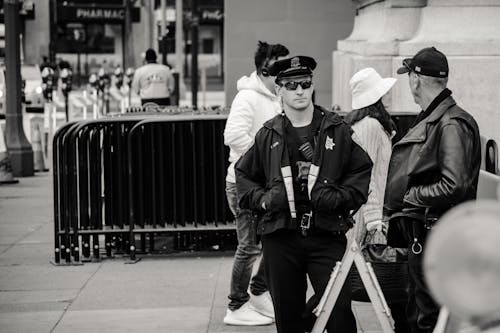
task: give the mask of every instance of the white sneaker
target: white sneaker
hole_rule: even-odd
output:
[[[226,315],[223,320],[224,323],[228,325],[245,326],[252,326],[269,325],[273,323],[273,319],[270,318],[261,314],[251,307],[249,303],[247,302],[238,309],[233,311],[227,309]]]
[[[272,299],[269,292],[268,291],[258,296],[257,296],[250,293],[251,298],[250,299],[250,303],[251,305],[256,311],[265,316],[273,319],[273,321],[275,317],[274,313],[274,309]]]

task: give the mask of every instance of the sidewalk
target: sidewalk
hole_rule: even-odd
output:
[[[209,256],[196,253],[166,257],[144,258],[136,264],[125,264],[127,258],[118,258],[85,264],[81,266],[53,266],[50,262],[53,258],[53,221],[52,178],[50,173],[39,173],[34,177],[20,178],[20,184],[0,186],[0,332],[170,332],[174,333],[193,332],[249,332],[266,333],[275,332],[274,326],[262,327],[238,327],[226,326],[222,322],[226,309],[232,259],[232,254],[227,252]],[[359,332],[376,333],[382,332],[370,304],[355,303],[354,308],[358,321]]]

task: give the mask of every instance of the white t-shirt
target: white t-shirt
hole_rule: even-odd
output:
[[[149,63],[137,69],[133,77],[132,88],[142,99],[157,98],[165,98],[170,97],[171,92],[174,90],[174,78],[169,68],[163,64],[153,63]]]

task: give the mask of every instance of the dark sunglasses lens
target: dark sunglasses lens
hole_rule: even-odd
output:
[[[284,85],[287,90],[296,90],[298,86],[298,83],[293,81],[291,81],[284,84]]]
[[[302,88],[303,89],[307,89],[311,87],[313,81],[307,80],[303,81],[297,82],[294,81],[291,81],[284,84],[285,88],[288,90],[296,90],[299,84]]]
[[[308,80],[304,81],[301,81],[300,84],[303,89],[307,89],[311,87],[312,83],[312,81]]]

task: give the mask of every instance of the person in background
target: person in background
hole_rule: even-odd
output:
[[[224,132],[224,142],[230,149],[230,165],[227,171],[226,184],[226,192],[229,206],[236,219],[238,246],[235,254],[231,278],[229,299],[230,299],[224,323],[232,325],[263,325],[272,324],[274,317],[274,311],[264,274],[264,265],[261,260],[256,275],[251,279],[253,264],[261,252],[255,230],[255,224],[250,210],[238,208],[238,198],[234,168],[236,162],[248,149],[253,143],[256,132],[261,128],[263,123],[280,113],[281,109],[279,100],[275,93],[274,77],[269,74],[269,67],[278,59],[289,54],[288,48],[280,44],[270,44],[259,41],[254,57],[255,71],[248,76],[244,76],[238,80],[237,85],[238,92],[233,101]],[[250,283],[250,295],[247,291]]]
[[[132,83],[132,90],[140,96],[142,105],[149,103],[153,103],[160,106],[166,106],[171,105],[171,95],[175,88],[175,84],[173,76],[169,68],[162,64],[156,63],[157,57],[156,53],[152,48],[145,51],[145,58],[146,64],[140,67],[135,71]]]
[[[354,216],[356,223],[350,231],[350,239],[355,239],[362,247],[367,241],[376,244],[387,244],[387,222],[383,222],[383,204],[388,170],[392,149],[391,137],[395,134],[395,129],[390,116],[384,105],[388,93],[396,82],[396,78],[382,78],[374,68],[365,68],[354,74],[349,82],[352,96],[352,111],[347,114],[344,119],[351,125],[359,144],[369,155],[373,163],[369,191],[368,200]],[[409,329],[405,314],[405,304],[387,299],[395,325],[395,333],[407,333]]]
[[[240,207],[253,210],[258,221],[257,232],[262,235],[263,257],[267,279],[275,310],[277,331],[285,333],[303,333],[308,326],[303,317],[306,306],[307,276],[317,296],[323,294],[336,261],[341,261],[346,249],[346,232],[350,227],[350,212],[357,209],[367,200],[372,164],[368,155],[352,138],[352,129],[336,113],[330,112],[312,103],[313,86],[312,75],[317,63],[312,57],[296,56],[275,62],[271,69],[271,75],[276,75],[276,90],[282,101],[283,112],[265,123],[256,135],[254,145],[240,158],[235,167],[237,189],[240,196]],[[356,333],[356,322],[351,307],[350,286],[347,282],[342,288],[335,306],[328,320],[327,329],[329,333]]]
[[[447,88],[449,70],[447,57],[433,46],[421,50],[412,58],[404,59],[402,67],[398,69],[397,74],[407,73],[410,90],[416,103],[423,109],[406,135],[394,145],[389,168],[384,203],[384,215],[389,220],[388,245],[395,247],[408,247],[409,283],[409,297],[406,310],[411,333],[431,333],[435,327],[439,311],[439,307],[430,293],[422,269],[422,259],[425,252],[426,239],[442,215],[452,207],[466,201],[476,199],[477,188],[481,156],[479,128],[473,117],[457,105],[452,96],[452,92]]]

